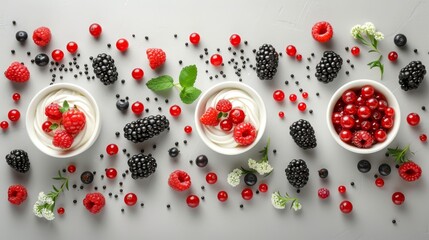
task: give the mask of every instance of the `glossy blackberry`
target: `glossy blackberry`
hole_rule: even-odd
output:
[[[316,70],[315,77],[320,81],[326,83],[332,82],[337,76],[338,73],[341,68],[343,61],[341,57],[339,55],[332,51],[325,51],[320,61],[316,66]]]
[[[124,137],[129,140],[135,143],[142,142],[155,136],[159,134],[169,127],[169,122],[165,115],[152,115],[147,117],[128,123],[124,126]]]
[[[257,75],[260,80],[272,80],[277,71],[278,64],[279,58],[278,54],[273,46],[269,44],[263,44],[256,53],[256,69]]]
[[[141,153],[140,154],[134,155],[128,160],[129,171],[131,172],[131,176],[133,179],[146,178],[148,177],[156,171],[157,164],[155,158],[149,155],[145,155]]]
[[[300,189],[298,188],[303,188],[307,183],[309,179],[309,170],[307,166],[305,161],[301,159],[293,159],[285,170],[286,176],[289,183],[294,187]]]
[[[315,148],[317,145],[315,134],[315,132],[313,128],[309,122],[303,119],[300,119],[292,124],[289,129],[290,129],[290,134],[297,145],[303,149],[308,149]]]
[[[414,89],[417,89],[422,81],[426,73],[426,70],[424,65],[419,61],[412,61],[406,66],[400,70],[399,77],[399,83],[402,89],[402,90],[406,91]]]
[[[9,154],[7,154],[5,158],[6,158],[7,164],[15,170],[21,173],[26,173],[30,168],[30,164],[28,155],[26,151],[19,149],[14,149],[16,150],[12,150]]]
[[[114,83],[118,78],[118,73],[116,67],[114,63],[115,62],[113,58],[109,55],[105,53],[103,53],[94,58],[93,57],[93,61],[92,65],[97,78],[99,78],[101,82],[105,85],[109,85]]]

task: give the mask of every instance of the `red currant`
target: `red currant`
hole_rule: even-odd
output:
[[[391,51],[388,55],[388,59],[393,62],[395,62],[397,60],[398,56],[398,55],[395,51]]]
[[[291,102],[295,102],[297,100],[297,96],[295,94],[291,94],[289,95],[289,99]]]
[[[94,37],[97,38],[101,35],[102,31],[102,27],[98,24],[96,23],[94,23],[90,25],[89,30],[90,34]]]
[[[318,197],[322,199],[325,199],[329,197],[330,193],[329,189],[325,188],[320,188],[318,191]]]
[[[381,178],[377,178],[375,181],[375,185],[380,188],[384,186],[384,180]]]
[[[332,116],[332,122],[336,125],[342,124],[341,123],[342,113],[336,112],[334,112]]]
[[[393,117],[395,114],[395,110],[393,108],[389,107],[388,106],[385,110],[385,115],[389,117]]]
[[[356,106],[352,104],[349,104],[345,106],[344,111],[345,114],[353,115],[356,114],[357,110],[357,107]]]
[[[407,121],[409,125],[414,126],[418,125],[420,121],[420,116],[416,113],[409,113],[407,117]]]
[[[78,44],[75,42],[72,41],[68,43],[66,47],[67,51],[72,54],[76,53],[78,49]]]
[[[427,140],[427,135],[425,134],[421,134],[419,137],[420,141],[422,142],[426,142]]]
[[[387,101],[385,100],[378,100],[378,110],[382,111],[383,112],[387,109],[388,105]]]
[[[144,75],[144,71],[140,68],[134,68],[132,72],[132,77],[136,80],[140,80],[142,79]]]
[[[373,98],[371,98],[366,101],[366,106],[367,106],[371,109],[373,110],[378,108],[378,104],[379,104],[377,99]]]
[[[200,35],[197,33],[192,33],[191,35],[190,33],[189,39],[191,43],[195,45],[199,43],[200,39]]]
[[[52,126],[52,122],[48,121],[45,121],[42,125],[42,130],[47,133],[51,132],[52,131],[51,126]]]
[[[65,209],[62,207],[61,207],[57,209],[57,212],[59,215],[63,215],[65,213]]]
[[[134,206],[137,202],[138,198],[137,198],[136,194],[132,193],[127,193],[124,197],[124,203],[128,206]]]
[[[378,111],[374,111],[372,114],[372,119],[376,121],[377,121],[381,120],[382,116],[382,113]]]
[[[353,206],[351,202],[346,200],[341,202],[339,207],[340,207],[341,212],[346,213],[344,214],[348,214],[353,211]]]
[[[16,102],[20,100],[21,96],[19,93],[15,93],[12,95],[12,99]]]
[[[223,119],[220,123],[220,128],[224,131],[228,132],[229,131],[233,128],[233,122],[229,119]]]
[[[342,130],[339,134],[340,139],[344,142],[349,142],[352,138],[353,135],[351,131],[347,129],[343,129],[345,130]]]
[[[367,99],[373,96],[375,91],[374,87],[373,87],[369,85],[366,85],[362,87],[361,91],[361,95],[365,98]]]
[[[252,189],[248,188],[244,188],[241,193],[243,199],[246,200],[251,200],[253,196],[253,192]]]
[[[284,100],[285,95],[283,91],[281,90],[275,90],[273,94],[273,96],[274,100],[279,102]]]
[[[360,118],[365,119],[369,118],[371,115],[371,111],[369,107],[365,106],[360,106],[357,111],[357,114]]]
[[[375,131],[374,138],[375,136],[376,141],[380,142],[384,142],[385,141],[387,137],[387,133],[383,130],[381,129],[379,129]]]
[[[20,118],[20,113],[17,109],[13,109],[8,112],[8,117],[10,121],[14,122],[19,120]]]
[[[226,191],[220,191],[219,193],[218,191],[217,197],[220,202],[224,202],[227,201],[228,197],[228,195]]]
[[[244,121],[245,117],[245,114],[243,110],[236,108],[233,108],[229,114],[228,119],[232,121],[234,124],[238,124]]]
[[[279,111],[279,113],[278,114],[280,118],[284,118],[285,117],[285,113],[283,111]]]
[[[192,208],[196,208],[199,204],[200,201],[198,196],[194,195],[189,195],[186,200],[187,205]]]
[[[371,128],[371,122],[366,120],[365,120],[361,122],[361,129],[367,131]]]
[[[107,169],[106,170],[106,177],[110,179],[112,179],[116,178],[117,174],[117,170],[114,168],[109,168]]]
[[[131,108],[134,114],[139,115],[143,112],[144,108],[144,107],[143,103],[142,103],[138,101],[137,101],[133,103]]]
[[[206,179],[207,183],[211,184],[215,184],[217,181],[217,176],[214,172],[210,172],[206,175]]]
[[[307,92],[303,92],[302,95],[303,98],[306,99],[308,98],[308,93]]]
[[[351,52],[353,56],[358,56],[360,54],[360,50],[359,47],[355,46],[351,48]]]
[[[365,100],[363,97],[360,96],[356,98],[356,102],[355,100],[357,106],[362,106],[366,105],[366,101]]]
[[[399,192],[395,192],[394,194],[393,192],[392,199],[393,203],[397,205],[399,205],[403,204],[403,203],[405,200],[405,195],[403,193]]]
[[[355,92],[351,90],[349,90],[345,91],[342,95],[342,99],[344,103],[348,104],[352,104],[357,100],[357,96]]]
[[[180,106],[176,105],[172,105],[170,108],[170,110],[169,110],[171,115],[174,117],[176,117],[180,115],[181,114],[181,110]]]
[[[121,39],[117,40],[116,44],[116,48],[120,51],[123,52],[127,50],[129,46],[129,44],[127,40],[123,38],[119,38]]]
[[[297,51],[295,46],[291,45],[288,45],[286,48],[286,54],[289,56],[295,56]]]
[[[119,149],[117,145],[115,144],[109,144],[106,148],[106,152],[107,154],[113,156],[111,155],[116,155],[118,153]]]
[[[188,125],[184,127],[184,129],[185,133],[189,134],[192,133],[192,127]]]
[[[307,106],[306,105],[304,102],[300,102],[298,105],[299,112],[300,111],[302,112],[305,111]]]
[[[386,116],[382,118],[381,122],[381,126],[386,129],[389,129],[393,127],[394,123],[393,119],[390,117],[386,117]]]
[[[213,54],[210,59],[211,64],[215,66],[220,66],[222,64],[223,60],[222,56],[219,54]]]
[[[346,187],[342,185],[341,184],[338,188],[339,193],[343,194],[346,193]]]
[[[341,126],[344,128],[348,129],[353,128],[355,121],[355,119],[350,115],[346,115],[341,118]]]
[[[302,59],[302,55],[301,54],[297,54],[296,56],[296,60],[299,61],[303,60]]]
[[[264,193],[268,191],[268,185],[264,183],[261,183],[258,188],[260,192]]]
[[[238,46],[241,42],[241,37],[237,34],[232,34],[230,37],[229,42],[230,40],[231,45],[236,46]]]
[[[0,124],[0,128],[4,130],[6,130],[8,128],[9,124],[7,121],[2,121]]]
[[[59,62],[63,59],[64,55],[63,51],[58,49],[56,49],[52,51],[51,55],[53,60],[57,61],[55,62]]]
[[[67,169],[69,173],[74,173],[76,170],[76,166],[72,164],[70,164]]]

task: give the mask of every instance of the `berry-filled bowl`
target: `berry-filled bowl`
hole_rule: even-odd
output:
[[[100,112],[96,101],[88,91],[81,87],[73,84],[65,83],[58,83],[49,86],[41,90],[34,96],[29,105],[26,114],[26,127],[28,135],[35,146],[41,151],[50,156],[58,158],[67,158],[75,156],[85,151],[92,146],[98,137],[100,132]]]
[[[400,109],[396,98],[392,92],[384,85],[373,80],[362,79],[352,81],[342,86],[333,94],[328,105],[327,112],[327,123],[330,133],[339,145],[352,152],[363,154],[369,154],[374,153],[386,148],[394,139],[398,132],[400,125]]]
[[[200,98],[197,104],[195,114],[195,123],[198,134],[206,145],[214,151],[226,155],[237,155],[246,152],[256,145],[263,135],[266,127],[267,118],[265,105],[261,97],[254,89],[247,85],[239,82],[223,82],[213,86],[204,93]]]

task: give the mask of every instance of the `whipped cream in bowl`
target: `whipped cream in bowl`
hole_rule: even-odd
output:
[[[262,99],[257,92],[248,85],[238,82],[223,82],[212,87],[203,93],[198,102],[195,113],[195,123],[198,134],[207,146],[216,152],[227,155],[235,155],[243,153],[249,150],[255,146],[261,138],[265,130],[266,124],[266,110]],[[216,104],[222,99],[226,99],[230,101],[233,109],[236,108],[241,109],[245,114],[245,118],[243,122],[247,122],[253,125],[256,131],[256,139],[250,145],[242,146],[235,141],[233,134],[234,130],[228,131],[221,130],[219,126],[209,126],[201,124],[200,118],[207,109],[211,107],[216,108]]]
[[[95,100],[88,91],[76,85],[67,83],[58,83],[47,87],[38,92],[31,101],[27,110],[26,117],[26,126],[27,132],[31,140],[36,146],[40,150],[50,156],[60,158],[66,158],[76,156],[91,147],[98,137],[100,132],[100,112]],[[42,128],[43,123],[47,120],[45,113],[45,107],[54,102],[60,105],[66,100],[69,103],[70,107],[76,106],[80,111],[84,113],[86,120],[85,126],[82,131],[75,136],[72,146],[67,149],[63,149],[56,147],[52,144],[53,135],[53,131],[49,133],[44,132]]]

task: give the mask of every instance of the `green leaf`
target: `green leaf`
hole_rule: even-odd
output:
[[[180,93],[180,97],[183,103],[188,104],[190,104],[194,102],[200,96],[201,92],[202,91],[197,88],[193,87],[185,87]]]
[[[155,78],[153,78],[146,83],[146,86],[151,90],[155,92],[166,90],[171,88],[174,86],[172,77],[167,75],[165,75]]]
[[[222,111],[221,113],[220,111],[217,116],[217,119],[220,119],[223,115]]]
[[[53,123],[49,128],[50,130],[54,130],[58,128],[60,126],[56,123]]]
[[[53,185],[52,184],[53,189],[57,192],[59,192],[59,190]]]
[[[191,65],[185,67],[181,70],[179,78],[179,82],[182,87],[190,87],[194,86],[195,80],[196,82],[197,72],[197,68],[195,65]]]
[[[61,177],[55,177],[51,179],[58,180],[63,180],[63,178]]]
[[[228,113],[224,112],[223,115],[223,117],[227,117],[228,115]]]
[[[69,109],[69,104],[66,100],[63,102],[63,106],[60,108],[60,112],[63,113],[68,111]]]
[[[69,183],[67,178],[66,183],[66,189],[69,190]]]
[[[370,50],[368,51],[369,53],[378,52],[376,50]]]
[[[408,145],[403,149],[396,147],[395,149],[391,148],[388,148],[388,154],[394,157],[397,164],[401,164],[406,162],[409,161],[406,157],[407,154],[410,148],[410,146]]]

